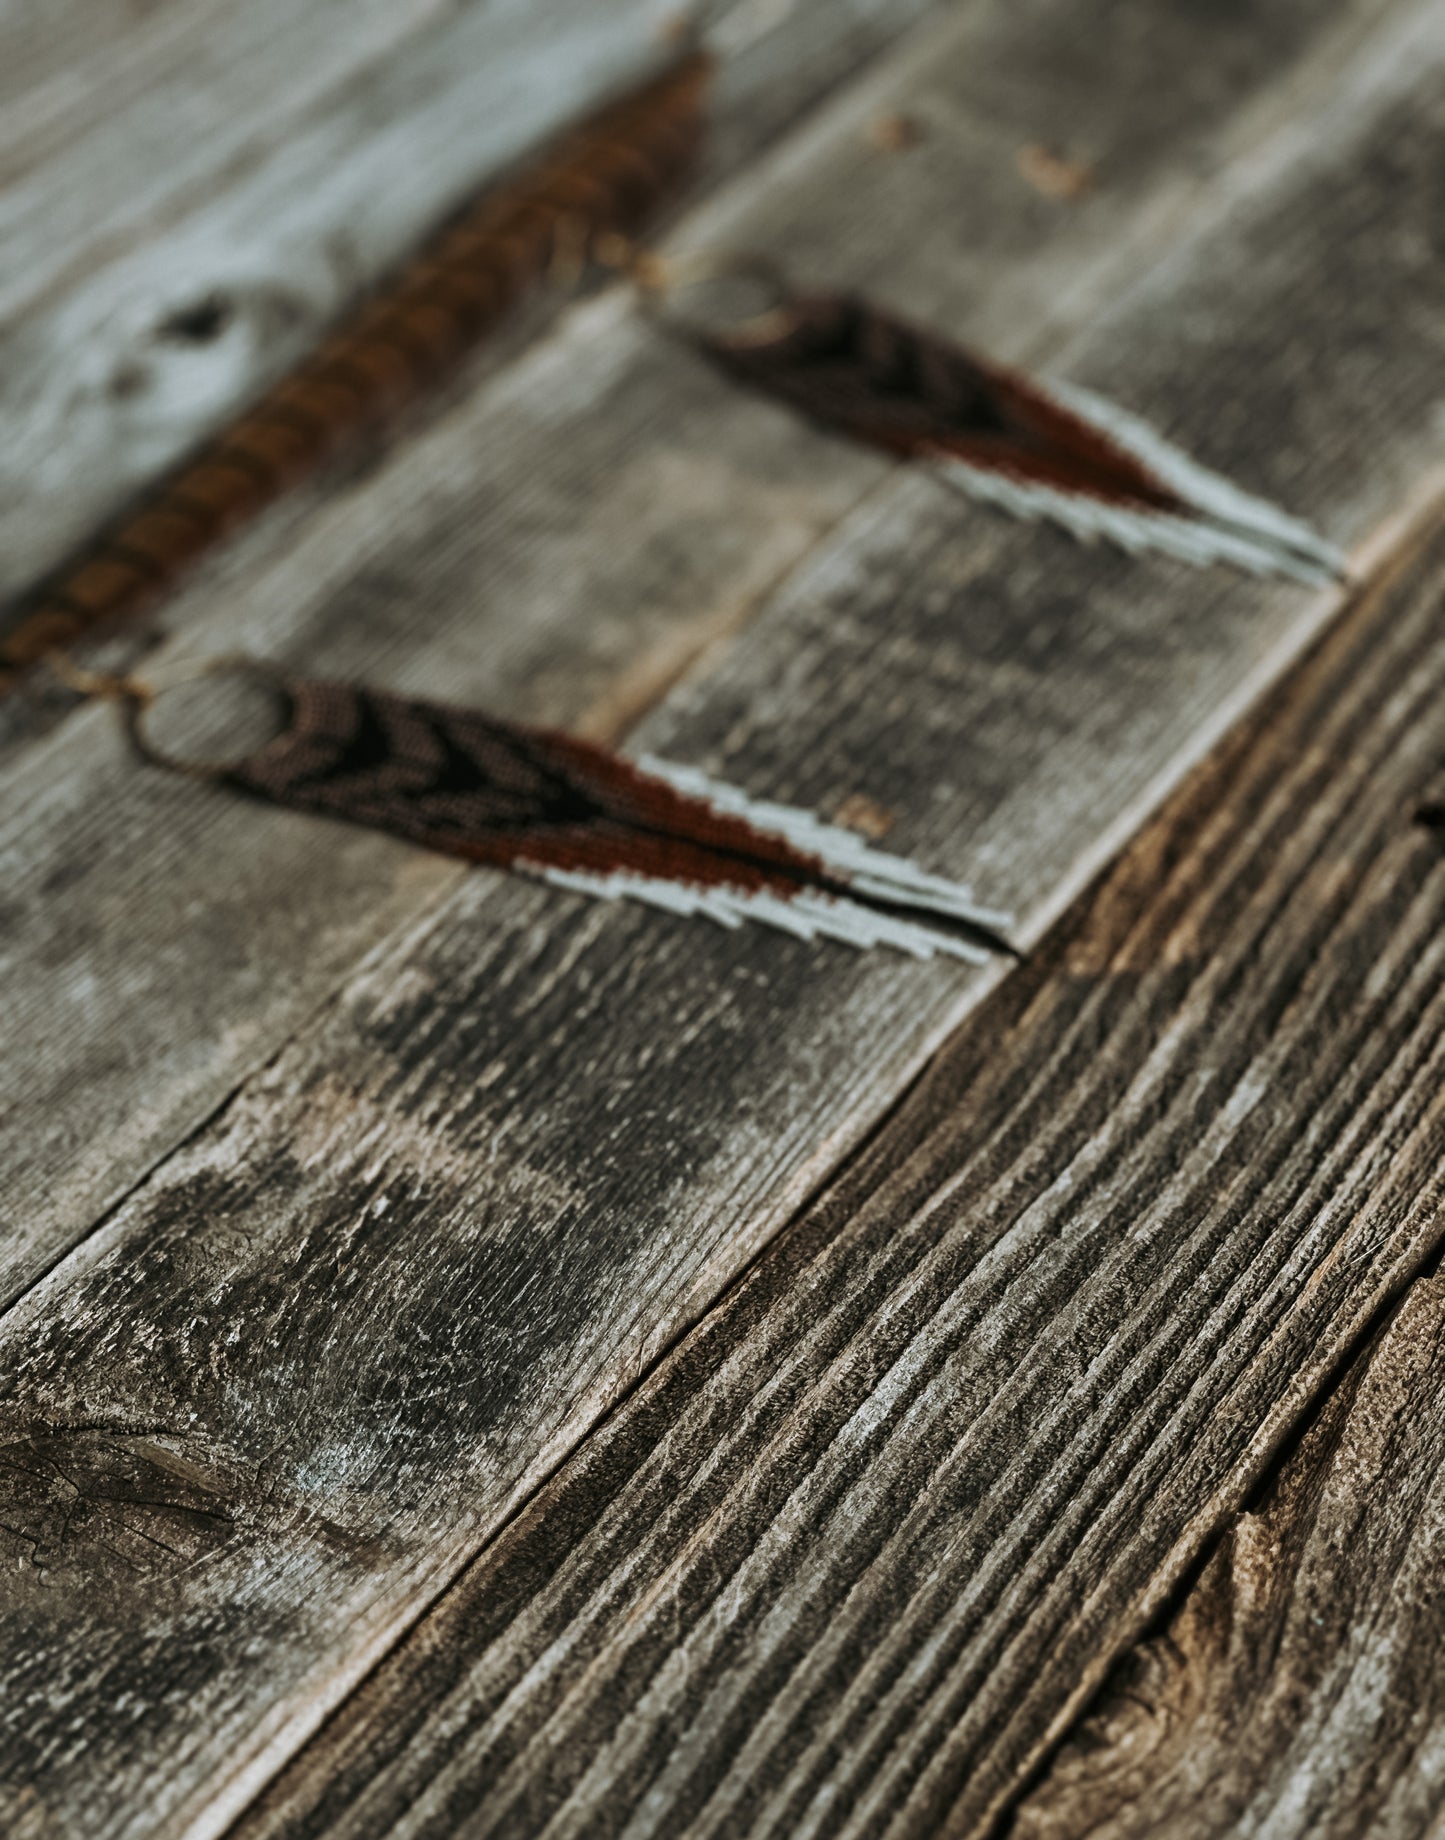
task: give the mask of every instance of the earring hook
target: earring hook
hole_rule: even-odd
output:
[[[796,313],[782,268],[768,257],[717,249],[662,255],[615,232],[597,240],[593,250],[596,261],[625,275],[634,284],[644,310],[668,329],[700,342],[736,345],[768,344],[796,325]],[[775,296],[768,305],[720,330],[668,307],[670,298],[705,281],[732,277],[758,281]]]
[[[145,679],[131,674],[99,673],[78,665],[62,651],[47,655],[47,663],[62,683],[86,697],[109,700],[119,703],[127,734],[138,755],[152,765],[204,780],[223,780],[235,769],[235,761],[187,760],[157,744],[146,728],[146,720],[160,698],[168,691],[196,681],[233,674],[251,677],[283,697],[287,697],[287,677],[273,666],[240,653],[195,660],[183,660]]]

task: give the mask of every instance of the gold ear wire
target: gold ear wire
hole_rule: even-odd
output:
[[[156,744],[146,730],[145,719],[164,692],[194,681],[236,673],[257,679],[284,697],[287,683],[283,672],[241,653],[197,660],[181,660],[158,676],[144,679],[128,674],[99,673],[78,665],[63,652],[52,652],[45,661],[64,685],[87,697],[113,701],[120,705],[128,737],[139,755],[150,764],[203,780],[225,779],[236,763],[229,761],[186,760]]]
[[[149,683],[128,673],[122,674],[97,672],[79,665],[63,651],[55,650],[44,655],[44,662],[64,686],[89,699],[114,701],[136,708],[143,708],[153,701],[156,693]]]
[[[593,241],[592,258],[600,265],[614,269],[631,281],[645,310],[668,329],[698,340],[741,344],[766,343],[785,334],[797,322],[782,269],[768,258],[718,249],[663,255],[621,234],[607,233]],[[745,316],[730,327],[715,329],[668,308],[669,298],[700,282],[732,276],[755,279],[771,289],[777,298],[759,312]]]

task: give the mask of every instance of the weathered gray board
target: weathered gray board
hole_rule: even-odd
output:
[[[90,109],[34,168],[0,191],[0,422],[0,594],[14,593],[57,564],[108,515],[296,360],[343,308],[487,175],[658,54],[664,0],[626,0],[605,9],[566,0],[412,7],[264,2],[173,14],[174,27],[199,25],[206,39],[185,32],[170,69],[138,56],[132,93],[105,107],[112,59],[98,59],[85,99]],[[222,317],[204,339],[174,329],[198,303],[218,303]]]
[[[163,1536],[149,1563],[118,1562],[108,1539],[60,1542],[46,1570],[17,1568],[25,1620],[57,1620],[13,1655],[10,1704],[39,1794],[102,1832],[213,1831],[485,1533],[832,1165],[974,997],[962,973],[707,931],[580,903],[478,875],[451,886],[234,1100],[6,1320],[12,1454],[42,1435],[69,1465],[135,1466]],[[670,699],[644,732],[761,788],[826,804],[860,784],[898,812],[897,841],[1026,902],[1035,928],[1110,833],[1171,777],[1251,681],[1273,669],[1321,613],[1295,591],[1096,555],[954,506],[921,482],[891,480],[771,605],[746,645]],[[1318,145],[1305,160],[1288,141],[1246,171],[1247,186],[1089,336],[1070,366],[1208,445],[1212,456],[1351,538],[1393,504],[1429,449],[1429,381],[1439,375],[1438,260],[1429,242],[1439,170],[1419,149],[1441,113],[1435,9],[1367,61],[1315,120]],[[1222,426],[1211,397],[1248,359],[1251,417]],[[1372,353],[1365,278],[1390,295],[1399,322]],[[237,857],[286,821],[247,811],[228,841]],[[788,725],[773,722],[768,698],[789,682]],[[316,859],[315,826],[295,820],[296,849]],[[346,607],[331,603],[333,644],[344,644]],[[134,1724],[110,1716],[120,1693]]]

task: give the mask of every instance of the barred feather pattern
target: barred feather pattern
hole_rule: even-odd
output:
[[[696,342],[730,375],[788,403],[812,420],[898,456],[930,466],[948,485],[1021,518],[1051,520],[1085,543],[1103,538],[1132,553],[1154,550],[1200,565],[1225,561],[1253,573],[1282,575],[1319,586],[1344,574],[1344,556],[1305,524],[1196,463],[1139,419],[1101,397],[1069,385],[1039,383],[850,295],[792,295],[751,326],[718,331],[695,327]]]
[[[0,643],[0,694],[46,653],[148,610],[216,546],[346,449],[380,438],[398,417],[504,323],[528,294],[563,262],[585,260],[601,235],[636,233],[690,172],[703,142],[710,59],[695,51],[578,125],[512,178],[485,191],[310,356],[39,592]]]
[[[698,772],[645,756],[639,763],[570,736],[502,721],[479,712],[329,681],[296,679],[279,684],[287,715],[280,734],[222,776],[233,789],[271,802],[384,830],[436,851],[537,876],[560,888],[604,898],[631,898],[676,915],[705,917],[729,928],[756,921],[805,939],[828,938],[861,948],[885,946],[925,959],[939,953],[977,964],[1007,946],[1001,935],[1010,916],[977,903],[967,888],[863,844],[855,834],[790,807],[757,800]]]

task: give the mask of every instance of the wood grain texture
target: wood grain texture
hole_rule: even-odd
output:
[[[679,704],[698,740],[663,725],[650,739],[715,755],[740,781],[829,809],[868,782],[906,820],[900,845],[980,872],[1025,905],[1062,900],[1106,842],[1319,611],[1296,593],[1243,588],[1233,576],[1131,569],[972,512],[733,390],[608,298],[573,315],[550,342],[382,471],[338,496],[302,540],[204,583],[169,615],[193,649],[251,649],[310,669],[489,704],[517,717],[616,732],[707,644],[728,633],[872,484],[883,489],[779,601],[752,667]],[[16,757],[6,787],[7,976],[17,995],[6,1068],[7,1294],[52,1261],[328,999],[357,958],[445,895],[454,871],[364,836],[327,838],[245,813],[128,763],[107,710],[85,710]],[[1160,251],[1150,233],[1160,201],[1237,129],[1238,92],[1221,93],[1203,53],[1219,30],[1191,8],[1147,8],[1024,34],[1007,11],[963,20],[881,72],[704,214],[688,236],[786,244],[795,221],[893,275],[905,304],[919,310],[952,274],[960,303],[1020,356],[1067,280],[1085,310]],[[1267,421],[1229,429],[1211,456],[1352,535],[1382,515],[1428,441],[1435,333],[1422,312],[1388,352],[1363,341],[1326,401],[1308,400],[1288,354],[1350,347],[1371,302],[1321,299],[1308,276],[1335,258],[1325,219],[1308,262],[1222,322],[1253,341],[1253,313],[1274,324],[1285,350]],[[1118,133],[1116,177],[1078,217],[1018,224],[1033,202],[1012,155],[1045,94],[1061,126],[1087,119]],[[1229,341],[1204,324],[1175,339],[1168,283],[1098,345],[1124,370],[1142,338],[1168,346],[1152,407],[1196,440],[1218,417],[1211,366],[1232,362]],[[1429,172],[1390,190],[1392,218],[1358,243],[1404,300],[1431,295]],[[931,114],[928,158],[909,172],[871,146],[861,129],[885,104]],[[1255,47],[1260,85],[1309,45],[1312,3],[1280,37]],[[1163,109],[1141,68],[1141,36],[1159,65],[1205,72]],[[1317,405],[1320,421],[1303,456],[1304,490],[1283,432]],[[1272,180],[1281,219],[1298,212],[1286,169]],[[1355,429],[1371,430],[1373,470],[1358,468]],[[950,210],[963,173],[972,187],[967,222]],[[920,693],[938,699],[922,727],[906,713]],[[999,108],[1004,71],[1019,108]],[[1265,192],[1247,158],[1240,183]]]
[[[197,0],[98,0],[13,0],[0,13],[0,101],[8,107],[2,131],[5,146],[23,145],[37,122],[65,109],[67,90],[88,58],[106,56],[116,59],[119,47],[132,48],[141,32],[162,18],[197,8]]]
[[[11,1770],[34,1785],[38,1809],[95,1834],[215,1833],[564,1454],[870,1128],[985,985],[947,967],[852,956],[557,898],[479,874],[445,885],[419,859],[391,856],[397,886],[412,876],[410,918],[342,988],[310,986],[321,1012],[3,1321],[4,1438],[23,1449],[21,1508],[32,1501],[33,1449],[79,1440],[84,1476],[174,1459],[196,1494],[148,1493],[173,1523],[209,1499],[233,1531],[198,1556],[166,1527],[144,1567],[94,1540],[67,1584],[50,1523],[12,1517],[17,1640],[5,1656]],[[890,842],[1021,902],[1035,929],[1096,854],[1325,610],[1283,590],[1079,551],[1033,530],[966,515],[918,481],[889,480],[720,665],[680,687],[641,732],[754,786],[828,809],[860,784],[898,815]],[[1272,442],[1241,441],[1236,462],[1279,474],[1302,507],[1349,535],[1373,520],[1427,448],[1420,384],[1440,329],[1407,309],[1436,285],[1428,238],[1437,169],[1369,155],[1415,145],[1440,96],[1408,23],[1326,113],[1329,153],[1302,165],[1291,150],[1114,317],[1077,360],[1100,371],[1152,339],[1177,340],[1169,385],[1186,421],[1243,337],[1260,365],[1252,402]],[[1353,1292],[1331,1289],[1340,1270],[1369,1297],[1410,1253],[1415,1190],[1380,1187],[1358,1230],[1406,1224],[1356,1267],[1330,1262],[1336,1213],[1278,1243],[1273,1189],[1232,1240],[1232,1212],[1191,1214],[1188,1164],[1169,1232],[1141,1229],[1100,1264],[1143,1301],[1125,1360],[1160,1373],[1154,1300],[1203,1264],[1211,1281],[1273,1282],[1241,1316],[1244,1353],[1260,1318],[1310,1275],[1298,1331],[1324,1341]],[[193,900],[244,958],[256,911],[287,912],[275,817],[217,805],[207,789],[128,774],[189,850],[218,848]],[[1330,352],[1368,350],[1352,294],[1323,301],[1314,270],[1237,262],[1303,220],[1332,264],[1340,222],[1359,218],[1352,258],[1392,295],[1417,344],[1397,330],[1385,362],[1333,370]],[[1085,1185],[1094,1178],[1084,1144],[1110,1108],[1149,1120],[1172,1092],[1164,1062],[1127,1072],[1103,1055],[1103,1080],[1069,1110],[1050,1086],[1047,1109]],[[1071,1233],[1044,1199],[1009,1247],[1043,1256],[1035,1326],[1075,1289]],[[51,924],[70,934],[54,955],[83,976],[127,918],[73,897]],[[997,1788],[1069,1707],[1045,1695],[998,1735]],[[394,625],[356,634],[365,604],[341,594],[303,643],[399,645]],[[962,1435],[986,1390],[1019,1365],[1015,1348],[970,1391],[940,1380],[945,1442]],[[1398,1129],[1407,1141],[1433,1086],[1401,1047]],[[1077,1241],[1090,1265],[1116,1220],[1108,1171]],[[1196,1451],[1210,1488],[1246,1460],[1259,1425],[1244,1411],[1241,1448]],[[1085,1042],[1115,1047],[1108,1007],[1136,989],[1127,977],[1082,1012]],[[295,885],[308,884],[321,857],[314,823],[286,826]],[[1265,1049],[1250,1033],[1221,1040],[1220,1092]],[[1237,280],[1202,332],[1188,305],[1224,268]],[[253,616],[278,649],[295,601],[272,594]],[[1156,1045],[1154,985],[1118,1040]],[[154,880],[137,872],[124,897],[155,926]],[[1318,1160],[1307,1142],[1283,1165],[1286,1188]],[[1104,1334],[1106,1313],[1067,1317],[1068,1335]],[[255,877],[249,902],[227,906],[225,875]],[[91,990],[78,983],[68,1024],[80,1040]],[[1039,1385],[1080,1371],[1057,1362],[1024,1370]],[[1286,355],[1309,346],[1309,402]],[[1031,1512],[1066,1493],[1074,1452]],[[929,1451],[909,1438],[900,1490]],[[1302,416],[1316,438],[1299,454],[1288,438]],[[1259,326],[1274,326],[1280,345],[1261,362]],[[1083,990],[1059,985],[1060,1027]],[[317,951],[294,906],[295,951]],[[1088,1662],[1097,1632],[1085,1617],[1075,1632]],[[1284,1410],[1264,1375],[1257,1412]],[[1284,843],[1313,835],[1289,808]],[[1427,890],[1410,922],[1436,923]],[[1205,1046],[1220,1022],[1200,999]]]
[[[1123,1659],[1008,1831],[1018,1840],[1157,1835],[1379,1836],[1399,1840],[1436,1831],[1445,1788],[1445,1623],[1439,1582],[1445,1555],[1445,1419],[1439,1384],[1445,1345],[1445,1289],[1422,1278],[1334,1390],[1262,1498],[1231,1523],[1166,1628]]]
[[[164,222],[237,159],[245,163],[325,97],[382,61],[438,16],[437,6],[390,7],[368,0],[349,10],[328,0],[289,11],[266,1],[240,15],[213,0],[166,0],[157,7],[105,0],[93,7],[62,0],[39,8],[27,0],[0,27],[8,96],[0,133],[0,218],[10,256],[0,293],[0,311],[7,320],[143,228],[148,214]]]
[[[666,56],[674,0],[437,0],[247,4],[192,0],[52,78],[14,108],[14,146],[0,147],[0,245],[5,252],[0,313],[0,598],[32,587],[141,490],[289,368],[331,324],[479,186],[614,88],[625,87]],[[731,25],[759,8],[716,0],[701,15],[738,54],[721,99],[719,161],[741,159],[922,13],[930,0],[803,0],[750,34]]]
[[[422,1836],[965,1835],[991,1832],[1047,1744],[1242,1499],[1372,1312],[1444,1238],[1445,856],[1409,813],[1420,783],[1436,769],[1444,672],[1445,519],[1439,515],[1283,686],[1223,744],[951,1043],[864,1154],[546,1486],[238,1825],[230,1840],[422,1840]],[[1311,1811],[1378,1762],[1382,1807],[1421,1806],[1425,1785],[1390,1770],[1436,1755],[1444,1728],[1434,1648],[1439,1527],[1438,1287],[1403,1315],[1356,1398],[1299,1452],[1306,1480],[1261,1511],[1232,1624],[1214,1591],[1204,1612],[1228,1659],[1200,1643],[1163,1665],[1194,1723],[1165,1733],[1163,1762],[1179,1759],[1179,1805],[1227,1810],[1256,1737],[1298,1718],[1318,1765]],[[1160,1783],[1086,1737],[1029,1834],[1264,1832],[1264,1826],[1164,1824]],[[1091,1826],[1091,1771],[1106,1796],[1113,1762],[1122,1787],[1140,1786],[1136,1825]],[[1309,1683],[1270,1632],[1302,1625]],[[1309,1647],[1310,1616],[1335,1591],[1326,1633]],[[1118,1717],[1145,1740],[1159,1730],[1136,1708]],[[1382,1696],[1399,1740],[1377,1751]]]

